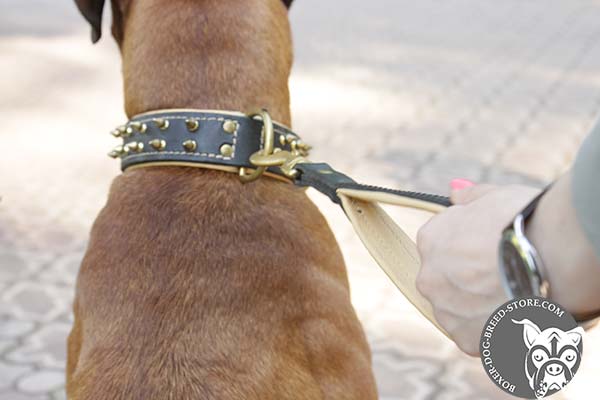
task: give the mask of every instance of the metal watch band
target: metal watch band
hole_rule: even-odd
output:
[[[525,233],[525,228],[527,220],[532,216],[540,200],[550,187],[549,185],[531,201],[513,220],[503,231],[502,237],[499,248],[499,265],[503,286],[508,296],[512,298],[530,296],[535,296],[548,297],[550,288],[544,272],[544,264],[535,247],[529,240]],[[519,271],[511,270],[507,261],[509,249],[514,257],[519,257],[523,266],[523,270]]]

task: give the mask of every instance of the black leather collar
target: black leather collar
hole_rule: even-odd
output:
[[[135,116],[126,124],[113,131],[113,135],[123,139],[123,144],[114,149],[109,155],[115,158],[120,158],[122,171],[134,165],[152,163],[187,163],[231,167],[253,167],[249,161],[250,156],[262,148],[264,139],[261,134],[263,122],[241,113],[214,111],[184,110],[160,110]],[[291,151],[298,146],[305,146],[298,136],[283,124],[273,123],[276,145],[278,149]],[[280,174],[278,168],[270,168],[269,171]]]
[[[259,164],[250,163],[250,158],[266,150],[262,132],[264,127],[263,121],[242,113],[234,112],[190,110],[180,110],[174,109],[154,111],[135,116],[126,124],[114,130],[112,135],[123,139],[123,143],[108,154],[114,158],[121,158],[121,170],[136,166],[163,165],[184,165],[238,172],[243,168],[258,169]],[[267,171],[300,186],[310,186],[325,194],[335,203],[342,204],[337,192],[341,189],[350,189],[396,196],[449,207],[450,202],[447,197],[431,194],[390,189],[360,184],[324,163],[313,163],[305,159],[309,148],[299,136],[283,125],[273,122],[273,151],[267,151],[270,155],[263,157],[263,162],[276,159],[282,154],[282,161],[261,164],[268,167]],[[287,160],[294,161],[296,157],[302,158],[300,162],[292,164],[294,174],[289,174],[289,164],[285,170]],[[264,110],[263,118],[269,116]]]

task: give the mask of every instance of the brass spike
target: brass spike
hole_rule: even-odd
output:
[[[220,148],[220,152],[222,156],[227,157],[231,156],[233,153],[233,147],[229,144],[223,144]]]
[[[143,150],[144,146],[145,145],[141,142],[137,142],[133,141],[135,142],[130,142],[126,144],[126,147],[129,152],[140,152]]]
[[[187,127],[190,132],[194,132],[198,130],[200,125],[198,120],[194,118],[188,118],[190,119],[186,119],[185,122]]]
[[[191,152],[195,151],[197,147],[197,144],[195,140],[185,140],[182,145],[186,151]]]
[[[284,135],[280,135],[279,137],[279,141],[282,146],[284,146],[286,143],[286,139]]]
[[[311,148],[311,146],[300,140],[297,140],[296,143],[296,147],[301,155],[306,156],[308,155],[309,151]]]
[[[291,134],[287,134],[286,137],[287,144],[288,143],[292,143],[292,141],[296,140],[296,137],[295,136]]]
[[[155,118],[154,121],[159,129],[161,130],[165,130],[169,128],[170,122],[169,124],[169,120],[162,118]]]
[[[132,128],[124,125],[117,127],[112,133],[114,137],[126,137],[130,136],[133,132]],[[117,133],[118,131],[118,135]]]
[[[135,129],[141,133],[145,133],[147,129],[147,125],[144,123],[137,121],[130,123],[130,127],[134,128]]]
[[[155,149],[159,151],[164,150],[166,146],[166,144],[165,140],[159,139],[154,139],[150,141],[149,140],[149,144]]]
[[[133,128],[130,127],[130,126],[126,126],[121,136],[123,137],[127,137],[131,136],[132,133],[133,135]]]
[[[223,130],[227,133],[233,134],[233,133],[237,130],[238,124],[236,121],[232,120],[226,120],[223,124]]]
[[[297,146],[299,149],[307,151],[311,149],[312,147],[306,143],[300,140],[297,141]]]
[[[122,145],[118,145],[112,150],[108,153],[108,156],[112,158],[117,158],[124,154],[125,152],[124,146]]]
[[[124,145],[124,151],[126,152],[130,152],[137,148],[137,142],[129,142]]]

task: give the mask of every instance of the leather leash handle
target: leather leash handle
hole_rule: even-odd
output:
[[[421,264],[416,244],[392,219],[377,203],[381,203],[423,210],[433,213],[437,213],[452,205],[447,197],[421,193],[388,189],[358,184],[349,177],[334,170],[329,165],[322,163],[305,163],[295,165],[300,174],[296,179],[296,185],[313,187],[329,197],[335,203],[340,204],[361,240],[373,258],[402,293],[436,328],[449,338],[448,334],[435,319],[432,307],[428,300],[421,295],[416,288],[416,280]]]

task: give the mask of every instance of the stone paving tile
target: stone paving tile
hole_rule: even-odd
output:
[[[294,126],[315,148],[312,158],[326,160],[359,180],[417,190],[444,192],[451,177],[462,177],[501,184],[520,183],[540,186],[555,178],[570,165],[579,144],[600,113],[600,4],[592,0],[447,0],[421,0],[417,2],[342,0],[328,1],[297,0],[291,13],[295,40],[296,62],[291,80]],[[3,122],[0,139],[14,148],[0,160],[0,400],[64,400],[65,339],[73,319],[70,312],[75,277],[92,221],[103,204],[112,177],[118,173],[118,166],[103,155],[115,142],[104,133],[123,120],[119,53],[107,35],[96,47],[88,43],[89,32],[70,0],[32,0],[25,5],[20,0],[0,0],[0,51],[3,55],[0,75],[12,78],[0,81]],[[487,380],[478,360],[463,355],[413,310],[369,257],[338,208],[311,191],[311,196],[326,216],[343,249],[349,269],[353,302],[372,346],[374,367],[382,399],[490,399],[507,398]],[[579,373],[563,396],[572,399],[592,398],[595,379],[600,373],[600,329],[588,333],[585,356]],[[413,236],[419,219],[399,215]],[[35,147],[26,131],[46,133],[36,137]]]

